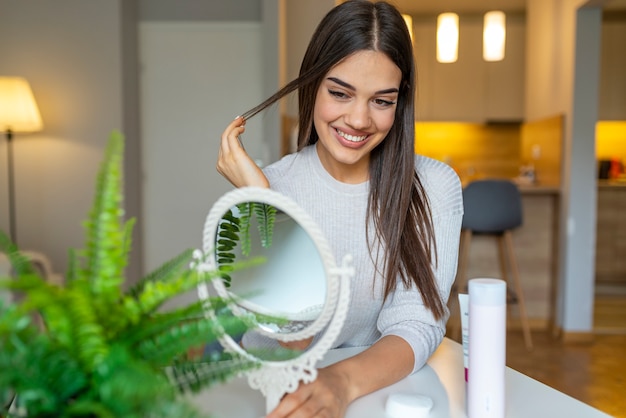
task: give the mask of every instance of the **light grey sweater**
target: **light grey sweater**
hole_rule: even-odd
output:
[[[343,328],[333,347],[369,346],[385,335],[399,336],[408,342],[414,353],[414,372],[422,367],[443,339],[448,313],[438,322],[423,304],[420,293],[414,288],[406,290],[401,283],[393,294],[383,303],[383,278],[369,253],[365,229],[369,187],[369,182],[358,184],[344,184],[335,179],[323,168],[314,145],[287,156],[263,170],[269,181],[272,189],[290,197],[314,219],[327,239],[337,263],[348,253],[352,255],[356,273],[351,286],[349,311]],[[460,233],[463,211],[461,184],[457,175],[450,167],[438,161],[421,156],[416,156],[415,165],[428,196],[433,217],[438,263],[435,270],[436,278],[443,300],[447,301],[456,273]]]

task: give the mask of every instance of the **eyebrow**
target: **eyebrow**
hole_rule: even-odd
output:
[[[328,77],[327,79],[355,92],[356,88],[348,83],[335,77]],[[381,94],[397,93],[399,92],[398,88],[391,88],[387,89],[381,90],[375,92],[376,95]]]

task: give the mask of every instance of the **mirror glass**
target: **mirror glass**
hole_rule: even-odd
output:
[[[244,202],[231,207],[222,217],[218,225],[215,240],[215,256],[226,290],[236,299],[239,312],[267,316],[267,318],[257,318],[259,332],[270,335],[292,333],[304,330],[318,318],[323,308],[326,297],[326,277],[323,263],[315,244],[305,229],[288,214],[269,204],[258,202]]]

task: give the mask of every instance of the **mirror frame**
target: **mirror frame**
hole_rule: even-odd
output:
[[[331,347],[341,330],[347,313],[349,302],[350,282],[355,273],[351,255],[344,255],[341,266],[337,266],[329,245],[317,224],[299,205],[285,195],[267,188],[251,187],[243,187],[228,192],[215,202],[206,219],[203,232],[203,254],[196,254],[196,268],[200,271],[216,271],[218,266],[215,251],[215,242],[219,224],[224,214],[236,204],[252,201],[272,205],[294,219],[309,235],[318,251],[324,268],[326,284],[326,292],[325,303],[319,316],[310,326],[293,333],[268,333],[261,330],[255,330],[275,340],[287,342],[305,339],[321,332],[320,336],[314,340],[308,348],[295,358],[281,361],[268,361],[255,357],[238,344],[230,335],[224,333],[219,339],[225,350],[260,363],[262,367],[246,372],[251,388],[260,390],[266,396],[267,412],[273,410],[284,394],[295,391],[301,382],[310,384],[317,376],[316,364]],[[218,295],[228,300],[232,297],[221,278],[215,278],[211,282]],[[210,298],[209,285],[203,281],[197,287],[199,298],[204,301]],[[215,314],[207,303],[206,314],[213,318]],[[236,314],[236,304],[230,301],[230,306]]]

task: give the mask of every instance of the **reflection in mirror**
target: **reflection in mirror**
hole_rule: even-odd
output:
[[[323,264],[317,248],[309,235],[292,217],[270,205],[259,202],[244,202],[232,207],[223,215],[216,233],[216,256],[218,268],[223,272],[223,281],[228,290],[237,302],[240,312],[268,316],[267,320],[259,320],[258,325],[260,331],[267,333],[289,333],[301,331],[317,319],[322,310],[326,295],[326,278]],[[247,264],[247,261],[263,258],[264,262]],[[243,263],[246,268],[232,269],[238,263]],[[269,320],[269,317],[277,317],[278,321]]]

